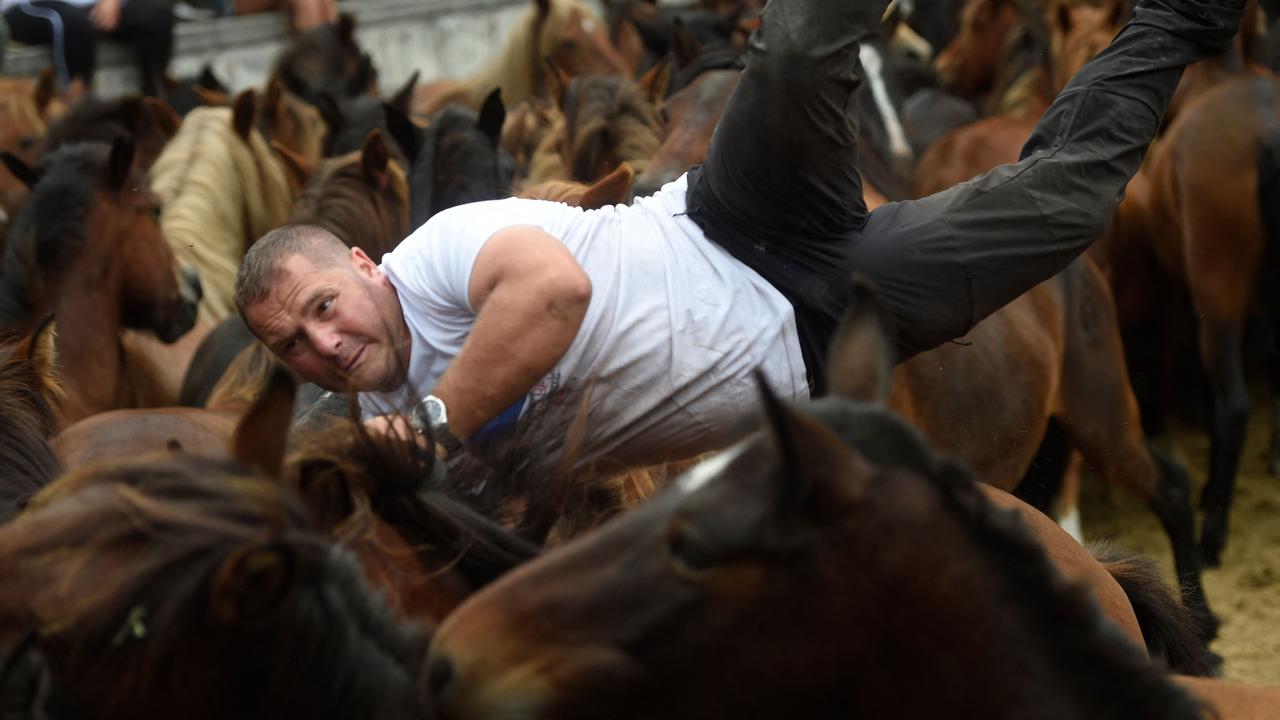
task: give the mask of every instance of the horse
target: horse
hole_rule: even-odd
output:
[[[664,128],[656,106],[665,94],[669,67],[659,64],[637,83],[621,77],[588,75],[571,77],[555,66],[549,73],[553,95],[564,116],[563,133],[548,135],[548,142],[536,152],[560,152],[560,165],[566,174],[562,177],[548,177],[531,173],[527,181],[534,183],[556,180],[568,180],[590,184],[606,176],[624,162],[641,173],[662,142]],[[539,165],[536,159],[531,162],[531,168]]]
[[[507,113],[498,145],[513,158],[516,169],[516,180],[522,180],[528,176],[533,157],[548,135],[561,127],[563,122],[563,114],[557,105],[545,100],[536,99],[522,102],[513,110]]]
[[[632,197],[632,184],[635,174],[630,165],[624,162],[608,175],[591,185],[569,181],[550,181],[528,187],[517,193],[518,197],[553,201],[587,209],[597,209],[611,205],[626,204]]]
[[[55,408],[61,391],[56,376],[56,350],[54,346],[54,327],[50,315],[31,334],[0,349],[0,415],[3,419],[0,423],[0,525],[15,516],[29,497],[61,473],[61,468],[48,443],[48,438],[56,431],[57,419]]]
[[[39,157],[70,142],[95,142],[110,143],[118,136],[129,135],[135,144],[134,163],[141,172],[146,173],[166,146],[176,134],[181,123],[181,117],[162,99],[133,95],[109,100],[87,97],[76,104],[64,115],[49,125],[48,131],[40,145]]]
[[[740,5],[724,13],[711,9],[695,7],[662,7],[644,0],[610,0],[605,3],[610,40],[632,68],[647,70],[667,56],[674,55],[679,63],[683,54],[698,54],[708,49],[739,54],[744,50],[746,37],[759,22],[754,9]]]
[[[37,172],[9,154],[2,156],[8,168],[30,184],[32,196],[10,228],[0,284],[0,327],[19,333],[28,332],[47,312],[54,311],[59,319],[56,343],[65,395],[58,404],[61,422],[70,422],[94,413],[133,404],[135,369],[124,355],[120,337],[122,328],[146,329],[162,343],[172,343],[192,329],[201,292],[199,276],[177,261],[158,224],[159,207],[144,178],[134,167],[132,142],[125,136],[109,146],[97,143],[68,144],[49,154]]]
[[[67,476],[46,491],[64,483],[74,486],[45,503],[38,497],[24,515],[0,528],[0,567],[7,581],[0,590],[0,643],[36,652],[46,659],[47,672],[58,699],[103,718],[158,718],[184,714],[200,718],[287,717],[344,718],[366,713],[386,718],[422,717],[427,711],[416,688],[427,641],[422,627],[400,622],[365,580],[355,558],[323,533],[296,495],[258,469],[268,458],[240,455],[234,462],[177,454],[88,467]]]
[[[265,141],[276,144],[307,163],[318,163],[325,154],[324,149],[327,138],[326,120],[318,108],[289,92],[284,82],[276,75],[269,81],[257,114],[257,128]],[[305,184],[305,179],[297,185]]]
[[[741,69],[718,69],[702,73],[684,88],[664,101],[659,110],[666,126],[666,137],[653,154],[648,164],[636,178],[635,191],[637,196],[653,195],[665,184],[677,178],[689,168],[705,160],[707,150],[713,132],[741,76]]]
[[[349,246],[362,248],[377,262],[410,233],[409,186],[404,169],[393,158],[382,130],[374,128],[365,139],[362,147],[353,153],[326,161],[313,176],[296,201],[288,222],[316,225],[329,231]]]
[[[126,345],[139,376],[138,384],[147,386],[146,406],[169,406],[175,404],[183,372],[200,340],[219,320],[234,312],[233,299],[234,279],[244,252],[257,238],[286,221],[296,191],[283,162],[255,127],[257,112],[256,94],[250,89],[238,95],[232,108],[197,108],[188,115],[177,135],[166,147],[150,171],[151,184],[162,204],[160,224],[175,256],[198,269],[205,291],[196,328],[179,343],[164,347],[134,333],[126,338]]]
[[[887,396],[892,351],[862,303],[838,334],[833,355],[835,396],[790,408],[762,388],[763,430],[690,471],[660,496],[600,529],[521,567],[467,601],[434,634],[426,667],[426,686],[447,717],[864,717],[1113,718],[1200,718],[1202,709],[1103,614],[1080,582],[1065,579],[1023,521],[1034,516],[1009,512],[960,465],[934,454],[906,422],[868,400]]]
[[[230,88],[217,77],[210,64],[206,63],[195,77],[176,78],[166,72],[161,79],[160,93],[162,99],[174,109],[180,116],[184,116],[197,107],[208,106],[214,107],[229,106],[232,95]]]
[[[1201,500],[1205,511],[1201,539],[1201,554],[1207,564],[1218,565],[1227,539],[1229,511],[1250,408],[1242,351],[1245,324],[1256,313],[1273,328],[1280,329],[1280,295],[1271,279],[1280,271],[1280,214],[1275,211],[1280,194],[1280,83],[1273,78],[1257,78],[1244,73],[1190,100],[1149,158],[1150,194],[1147,233],[1163,269],[1189,292],[1199,330],[1199,356],[1212,386],[1212,433],[1208,481]],[[1277,401],[1270,454],[1271,470],[1280,473],[1280,405]],[[1280,388],[1280,359],[1272,358],[1269,369],[1273,387]]]
[[[317,107],[327,128],[322,155],[329,157],[348,154],[359,150],[369,132],[376,128],[386,133],[388,129],[385,113],[394,111],[407,116],[410,112],[409,105],[419,72],[415,71],[402,87],[395,91],[389,100],[384,101],[371,95],[361,95],[353,97],[343,97],[322,93],[317,100]]]
[[[10,152],[31,166],[39,162],[40,142],[47,131],[48,123],[65,113],[67,108],[57,95],[57,76],[51,66],[33,82],[26,78],[0,78],[0,151]],[[27,196],[27,185],[9,174],[0,173],[0,210],[4,216],[0,219],[7,223],[11,213],[15,213]]]
[[[362,50],[355,37],[356,21],[352,15],[344,12],[339,14],[337,22],[318,26],[298,35],[281,52],[274,64],[272,75],[280,78],[291,93],[312,104],[317,102],[321,92],[327,92],[335,96],[351,96],[376,93],[377,77],[369,55]]]
[[[500,89],[494,89],[487,96],[477,117],[460,107],[448,106],[433,117],[429,126],[423,129],[401,113],[388,111],[386,116],[390,135],[407,156],[410,199],[410,226],[416,228],[440,211],[460,204],[509,197],[515,170],[514,160],[498,146],[506,114]]]
[[[1204,595],[1195,543],[1195,523],[1190,501],[1190,479],[1180,465],[1148,445],[1129,379],[1114,304],[1106,278],[1092,261],[1085,257],[990,316],[954,343],[945,344],[902,363],[894,371],[890,407],[918,428],[934,447],[944,448],[975,469],[979,478],[1006,491],[1017,490],[1033,464],[1051,423],[1061,423],[1067,442],[1102,479],[1126,487],[1145,500],[1170,538],[1183,600],[1212,636],[1217,626]]]
[[[546,93],[546,67],[543,58],[550,58],[570,75],[588,74],[632,76],[633,71],[610,42],[606,25],[589,4],[581,0],[534,0],[520,16],[503,49],[478,72],[463,80],[442,80],[417,87],[411,109],[419,116],[433,115],[451,103],[474,110],[481,108],[492,88],[500,88],[507,103],[513,106]]]

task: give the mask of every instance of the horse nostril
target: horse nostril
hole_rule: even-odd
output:
[[[436,698],[442,697],[454,679],[454,669],[451,661],[446,657],[438,657],[430,661],[427,678],[428,691]]]

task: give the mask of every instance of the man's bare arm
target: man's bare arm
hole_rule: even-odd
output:
[[[555,366],[569,348],[582,324],[592,293],[591,282],[579,263],[559,240],[533,226],[515,226],[501,230],[488,240],[478,255],[469,282],[469,299],[478,316],[467,340],[432,392],[448,406],[450,432],[464,440],[524,395]]]

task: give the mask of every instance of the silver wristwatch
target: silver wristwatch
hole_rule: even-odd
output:
[[[449,457],[455,456],[462,448],[462,443],[450,430],[448,424],[448,411],[444,401],[433,395],[428,395],[416,404],[409,418],[411,426],[420,435],[430,435],[439,446],[443,448]]]

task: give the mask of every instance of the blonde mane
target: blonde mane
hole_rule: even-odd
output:
[[[162,199],[161,227],[178,259],[194,266],[200,273],[204,294],[199,313],[200,321],[212,325],[234,312],[233,295],[235,277],[249,243],[288,220],[293,194],[283,167],[258,131],[252,130],[247,143],[232,128],[232,110],[228,108],[197,108],[186,117],[179,131],[154,164],[150,173],[152,189]]]
[[[463,103],[469,107],[480,107],[486,95],[495,87],[501,87],[504,104],[510,108],[536,96],[539,90],[533,85],[541,72],[543,58],[553,55],[557,42],[575,9],[581,18],[604,22],[591,7],[582,0],[551,0],[548,14],[540,26],[538,20],[538,8],[532,2],[522,13],[503,50],[478,72],[462,82],[464,88]],[[538,48],[534,49],[534,34],[538,29]]]

